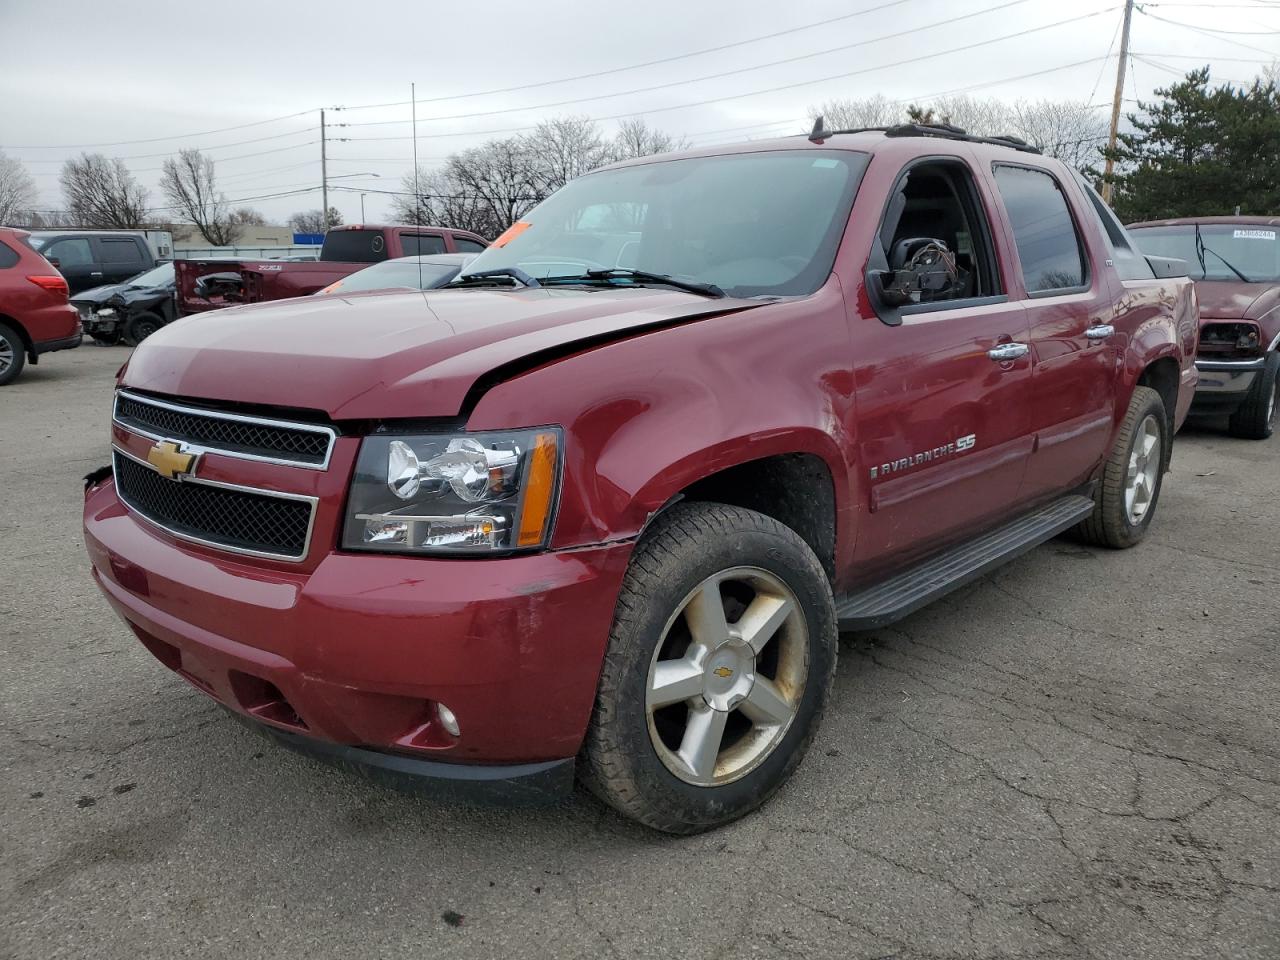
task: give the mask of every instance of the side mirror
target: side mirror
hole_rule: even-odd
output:
[[[1156,279],[1171,279],[1189,276],[1188,262],[1182,259],[1153,256],[1147,255],[1146,259]]]
[[[917,302],[913,295],[913,291],[918,297],[919,289],[912,290],[913,279],[909,271],[870,270],[867,277],[874,285],[874,291],[879,300],[886,306],[896,309]]]

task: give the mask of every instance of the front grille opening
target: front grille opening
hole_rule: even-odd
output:
[[[274,723],[307,731],[308,726],[279,689],[269,681],[237,670],[231,670],[228,675],[234,695],[241,707],[254,716]]]
[[[117,396],[115,419],[125,426],[172,439],[220,450],[317,466],[325,463],[331,443],[330,432],[296,426],[264,424],[238,419],[212,411],[207,414],[192,410],[180,410],[151,403],[122,393]]]
[[[1255,359],[1264,353],[1260,338],[1260,329],[1255,323],[1209,323],[1202,326],[1199,343],[1198,355],[1205,359],[1222,360],[1242,360]]]
[[[189,482],[171,481],[117,452],[114,456],[114,468],[118,494],[127,506],[154,523],[179,535],[226,548],[298,560],[305,556],[312,510],[310,502]]]

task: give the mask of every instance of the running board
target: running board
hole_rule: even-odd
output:
[[[931,602],[967,584],[1076,525],[1092,513],[1095,505],[1090,497],[1072,495],[1060,499],[975,539],[966,541],[930,558],[919,565],[857,592],[836,597],[836,613],[840,630],[866,630],[884,626],[903,618]]]

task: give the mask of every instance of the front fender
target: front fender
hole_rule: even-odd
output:
[[[854,443],[846,433],[854,419],[850,347],[838,285],[833,282],[806,300],[771,304],[740,314],[708,318],[615,342],[558,361],[495,386],[479,400],[468,422],[469,429],[485,430],[558,423],[566,430],[565,472],[552,546],[565,548],[636,537],[652,515],[692,483],[732,466],[776,454],[803,453],[821,457],[833,479],[837,526],[837,563],[852,544],[851,459]]]

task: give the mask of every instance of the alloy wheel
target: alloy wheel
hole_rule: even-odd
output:
[[[1155,415],[1148,415],[1139,426],[1131,449],[1127,471],[1124,499],[1126,512],[1130,525],[1139,525],[1151,509],[1154,502],[1156,487],[1163,461],[1162,454],[1160,426]]]
[[[737,780],[759,766],[782,742],[800,705],[808,669],[809,645],[807,625],[795,595],[778,577],[757,567],[737,567],[709,576],[687,595],[667,623],[651,661],[646,690],[646,712],[651,742],[666,768],[682,781],[697,786],[717,786]]]
[[[0,336],[0,376],[8,371],[13,364],[15,359],[15,355],[13,347],[7,338]]]

